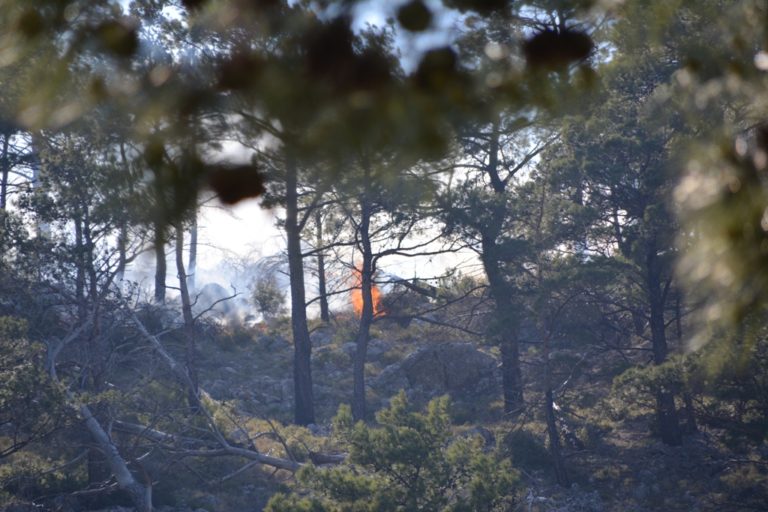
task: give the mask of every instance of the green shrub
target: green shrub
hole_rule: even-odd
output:
[[[271,499],[266,510],[272,512],[327,511],[486,511],[507,510],[513,502],[517,476],[508,461],[483,452],[481,439],[452,439],[448,409],[448,399],[444,397],[430,402],[426,413],[409,412],[405,394],[401,393],[392,400],[391,405],[377,414],[378,427],[370,427],[361,422],[354,425],[349,407],[341,406],[334,420],[334,434],[349,450],[348,464],[328,469],[306,466],[298,472],[297,479],[305,496],[278,494]]]

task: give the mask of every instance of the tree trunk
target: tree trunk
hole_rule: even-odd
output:
[[[83,261],[88,279],[88,298],[91,303],[96,304],[99,298],[99,284],[96,266],[95,256],[94,252],[95,244],[93,240],[93,233],[91,228],[90,215],[90,210],[86,205],[83,210]]]
[[[108,434],[86,405],[80,405],[79,410],[84,419],[84,423],[106,460],[114,477],[118,484],[119,488],[128,494],[138,512],[152,512],[152,498],[151,487],[142,485],[133,475],[128,468],[127,464],[118,451]]]
[[[501,350],[502,382],[505,414],[519,414],[524,406],[523,382],[519,354],[517,309],[514,304],[512,290],[505,280],[497,240],[503,230],[504,220],[507,214],[506,201],[506,184],[499,175],[500,124],[498,117],[493,123],[489,141],[488,162],[485,170],[497,201],[493,204],[488,221],[479,226],[482,254],[481,258],[489,285],[490,293],[495,305],[492,324],[489,333]]]
[[[693,396],[687,387],[682,394],[684,407],[683,412],[685,420],[685,433],[690,434],[694,434],[698,432],[698,428],[695,410],[693,403]],[[675,300],[675,316],[676,332],[678,347],[683,347],[682,316],[681,299],[681,295],[678,289],[678,293]]]
[[[542,354],[544,361],[545,401],[545,414],[549,444],[549,449],[557,483],[563,487],[568,487],[570,483],[565,466],[561,451],[560,436],[555,415],[554,404],[554,394],[552,389],[553,383],[551,366],[550,361],[550,330],[547,322],[543,321],[543,316],[540,310],[538,313],[539,319],[538,323],[540,331],[542,335]],[[539,262],[539,272],[538,281],[539,289],[541,289],[543,280],[541,272],[541,265]]]
[[[77,304],[78,318],[80,322],[84,321],[87,307],[86,303],[85,292],[86,281],[85,274],[86,273],[84,260],[85,254],[83,243],[83,223],[79,211],[77,211],[73,220],[75,229],[75,255],[74,253],[76,267],[75,284],[75,292]]]
[[[31,132],[31,153],[29,159],[31,170],[31,176],[30,185],[31,191],[37,190],[41,185],[41,168],[40,153],[45,144],[40,132]],[[43,238],[48,238],[51,233],[50,225],[44,221],[39,221],[35,223],[35,230],[36,236]]]
[[[156,303],[161,304],[165,304],[166,288],[166,280],[167,268],[165,252],[164,228],[157,221],[155,224],[155,238],[154,243],[156,263],[155,281],[154,298]]]
[[[105,458],[99,449],[91,448],[88,451],[86,465],[87,463],[87,479],[89,486],[96,486],[105,482],[108,481],[112,474]]]
[[[482,260],[490,288],[490,293],[495,305],[493,321],[489,333],[501,350],[501,359],[502,381],[504,404],[504,412],[508,414],[517,414],[521,412],[524,405],[523,382],[520,365],[519,346],[517,335],[518,326],[517,313],[511,298],[511,293],[503,277],[502,272],[495,257],[495,244],[484,236]]]
[[[128,238],[127,221],[125,217],[121,217],[119,221],[118,248],[118,255],[119,259],[116,279],[120,290],[122,293],[127,261],[127,252]],[[119,147],[122,162],[126,176],[126,182],[131,184],[130,173],[130,167],[125,148],[125,143],[121,140]],[[133,186],[129,185],[131,192],[133,191]]]
[[[665,293],[662,289],[660,262],[653,243],[647,255],[646,267],[647,273],[647,285],[650,310],[650,325],[654,364],[661,365],[666,359],[668,350],[666,336],[664,315]],[[672,390],[661,387],[656,393],[656,411],[658,432],[663,442],[668,445],[677,446],[682,444],[682,436]]]
[[[118,266],[116,274],[116,280],[121,291],[123,286],[127,264],[127,246],[128,240],[127,228],[125,222],[121,222],[118,238]]]
[[[147,486],[137,481],[129,469],[125,460],[120,454],[109,434],[96,418],[89,407],[77,400],[73,393],[65,390],[67,404],[77,411],[83,419],[82,424],[90,434],[102,456],[106,462],[120,489],[128,494],[137,512],[152,512],[152,495],[151,480],[147,478]],[[59,347],[48,352],[48,373],[56,384],[60,383],[56,370],[56,356],[68,341],[61,341]],[[79,336],[82,329],[78,329],[71,337]]]
[[[500,341],[501,359],[502,381],[504,405],[504,412],[508,414],[520,414],[524,405],[524,400],[522,376],[519,357],[519,346],[516,339],[510,334],[505,333]],[[497,318],[497,322],[503,322],[506,320]]]
[[[305,425],[315,422],[311,367],[311,343],[307,323],[303,258],[301,248],[301,235],[298,216],[298,180],[296,164],[289,157],[286,167],[286,228],[291,296],[291,323],[294,342],[294,388],[295,400],[294,417],[296,424]]]
[[[0,185],[0,210],[5,210],[7,206],[8,183],[10,170],[10,164],[8,156],[9,142],[9,133],[3,133],[3,140],[2,151],[0,155],[0,170],[2,174]]]
[[[320,310],[320,315],[321,321],[328,323],[330,321],[329,304],[328,304],[324,253],[320,250],[318,250],[317,256],[318,278],[318,287]],[[322,217],[321,213],[318,209],[315,214],[316,234],[316,242],[318,249],[323,245]]]
[[[557,483],[564,487],[570,487],[570,482],[565,467],[561,451],[560,438],[554,412],[554,401],[552,389],[547,389],[545,393],[545,406],[547,429],[549,440],[549,447],[552,458]]]
[[[189,377],[192,385],[188,391],[191,395],[188,401],[191,409],[196,409],[198,402],[198,380],[196,360],[196,350],[194,320],[189,292],[187,285],[187,278],[183,258],[184,232],[180,222],[176,229],[175,255],[182,306],[182,314],[184,323],[183,332],[185,340],[185,361]]]
[[[196,208],[193,213],[192,222],[190,229],[189,259],[187,280],[188,288],[193,293],[196,289],[196,273],[198,244],[198,213]]]
[[[365,365],[367,357],[367,350],[370,337],[370,328],[373,321],[373,299],[372,294],[373,260],[372,247],[370,237],[370,223],[372,212],[367,189],[360,198],[360,204],[361,218],[358,232],[360,245],[362,252],[362,259],[360,273],[361,296],[363,304],[358,331],[355,341],[356,347],[353,365],[353,394],[352,409],[353,419],[357,421],[365,421],[367,412],[365,377]]]

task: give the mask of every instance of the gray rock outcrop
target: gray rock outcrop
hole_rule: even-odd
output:
[[[500,377],[496,358],[480,350],[472,343],[435,343],[419,349],[400,362],[386,367],[371,383],[372,387],[382,395],[391,396],[401,389],[405,389],[410,400],[417,404],[421,404],[435,397],[448,394],[457,405],[481,404],[499,398],[500,388]]]

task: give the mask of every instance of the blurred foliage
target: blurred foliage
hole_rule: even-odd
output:
[[[705,137],[698,137],[683,163],[683,175],[675,191],[684,225],[679,236],[679,245],[685,251],[679,266],[680,275],[687,280],[693,296],[704,302],[698,325],[697,346],[716,338],[717,327],[729,329],[754,313],[760,315],[766,298],[766,223],[765,142],[766,90],[766,5],[762,2],[744,0],[728,3],[726,8],[719,2],[681,2],[688,15],[684,17],[669,15],[663,30],[676,31],[695,22],[696,36],[687,41],[685,60],[669,86],[689,124],[698,128]],[[705,40],[719,40],[719,45],[701,44]]]
[[[527,97],[528,80],[539,92],[549,78],[528,76],[507,62],[506,69],[497,69],[489,89],[486,73],[461,60],[450,46],[424,52],[413,73],[405,77],[391,46],[392,28],[354,31],[356,1],[248,2],[225,0],[192,2],[136,0],[127,5],[108,0],[93,2],[47,0],[30,7],[24,2],[3,0],[1,70],[21,65],[30,82],[7,108],[10,120],[28,129],[59,129],[98,109],[116,109],[129,114],[125,132],[139,144],[158,176],[167,174],[172,198],[169,213],[174,215],[190,206],[188,190],[209,175],[212,187],[229,202],[261,193],[260,169],[247,166],[229,171],[205,161],[192,145],[184,144],[186,156],[173,162],[167,149],[194,135],[194,119],[203,117],[232,126],[238,113],[256,116],[265,136],[277,134],[303,159],[329,158],[341,163],[359,148],[393,148],[412,161],[443,156],[448,149],[451,127],[464,120],[478,119],[492,111],[494,103],[523,106],[535,96]],[[501,15],[510,20],[527,6],[513,2],[463,2],[429,3],[414,1],[402,5],[396,13],[399,26],[416,33],[426,30],[435,16],[445,16],[445,9],[456,8],[487,16]],[[547,38],[546,52],[527,52],[559,70],[588,57],[592,47],[589,36],[563,26],[532,37],[528,48],[543,46],[535,42]],[[531,1],[532,6],[543,11],[561,9],[566,6]],[[578,10],[587,13],[586,2]]]

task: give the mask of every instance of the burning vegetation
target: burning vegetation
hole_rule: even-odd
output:
[[[350,293],[350,298],[355,316],[359,319],[362,315],[363,310],[362,275],[361,270],[356,266],[353,271],[353,287]],[[372,283],[371,288],[371,294],[373,309],[373,317],[379,317],[385,315],[381,302],[381,293],[378,287],[375,283]]]

